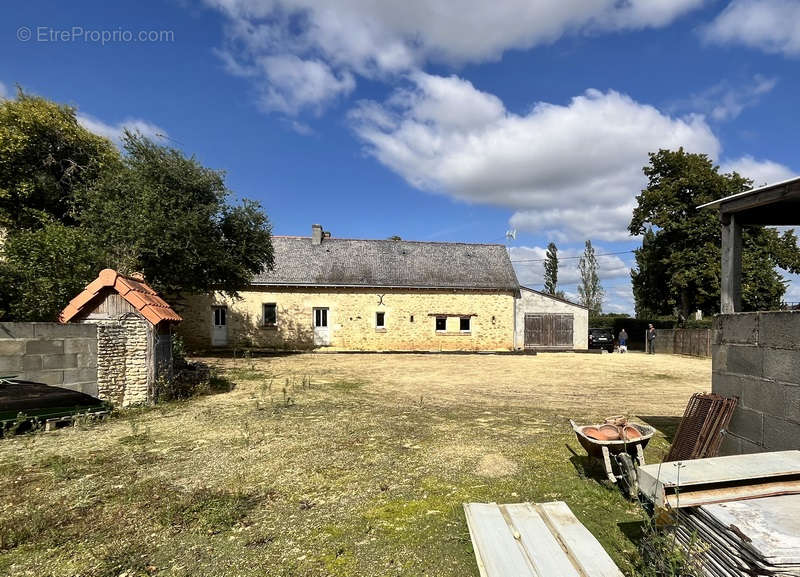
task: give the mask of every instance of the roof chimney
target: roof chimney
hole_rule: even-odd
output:
[[[312,233],[311,235],[312,245],[320,245],[322,241],[323,237],[323,227],[319,224],[312,224]]]

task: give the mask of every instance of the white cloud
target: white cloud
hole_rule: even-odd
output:
[[[411,76],[412,87],[398,91],[384,103],[362,102],[350,113],[351,122],[368,153],[417,188],[449,195],[459,200],[508,207],[516,211],[510,224],[528,232],[546,234],[560,241],[593,239],[610,241],[624,239],[635,197],[646,182],[641,169],[648,161],[647,153],[662,148],[683,148],[717,157],[721,145],[702,116],[672,117],[620,93],[589,90],[564,105],[537,103],[524,115],[508,112],[496,96],[480,91],[464,79],[416,73]]]
[[[789,284],[783,298],[784,302],[800,303],[800,275],[796,274],[791,274],[781,270],[784,279],[789,282]]]
[[[263,57],[258,62],[266,81],[260,94],[260,104],[267,110],[274,110],[289,115],[293,115],[303,108],[310,108],[319,113],[323,104],[336,96],[349,94],[355,87],[355,80],[349,72],[342,72],[337,76],[326,63],[318,60],[303,60],[292,54]]]
[[[742,113],[745,108],[752,107],[758,104],[762,97],[772,91],[778,82],[777,78],[755,75],[750,81],[734,85],[727,81],[723,81],[691,97],[686,101],[679,104],[679,108],[687,108],[695,112],[701,112],[708,115],[715,121],[726,121],[735,119]]]
[[[0,100],[7,99],[8,99],[9,95],[7,88],[4,83],[0,82]]]
[[[603,310],[607,312],[632,312],[634,308],[632,292],[630,284],[630,267],[619,255],[597,256],[599,278],[606,294]],[[537,246],[531,247],[521,246],[519,247],[509,247],[509,254],[521,285],[540,290],[544,283],[544,260],[547,248]],[[579,258],[583,253],[583,248],[559,248],[559,267],[558,288],[565,291],[566,299],[579,303],[577,285],[580,279],[578,269]],[[596,254],[601,255],[607,252],[602,246],[594,245]]]
[[[93,116],[87,114],[79,113],[76,118],[80,124],[89,131],[109,139],[116,144],[120,146],[123,130],[127,129],[132,132],[137,132],[151,139],[156,139],[167,135],[167,132],[162,128],[154,124],[144,120],[138,119],[128,119],[116,124],[109,124]]]
[[[754,187],[758,187],[779,182],[798,176],[797,172],[784,165],[768,160],[758,160],[749,155],[733,160],[727,161],[720,167],[720,171],[724,173],[735,171],[745,177],[753,180]]]
[[[781,53],[787,56],[800,56],[800,3],[796,0],[733,0],[714,20],[704,31],[704,37],[710,42],[720,44],[742,44],[771,53]]]
[[[335,98],[346,92],[355,75],[377,78],[422,68],[428,62],[455,65],[496,60],[508,49],[523,49],[555,41],[565,34],[666,26],[680,16],[704,4],[705,0],[511,0],[499,3],[482,0],[412,0],[404,2],[376,2],[372,0],[333,0],[326,2],[310,0],[205,0],[225,15],[227,44],[220,54],[231,72],[253,77],[260,89],[265,106],[291,114],[309,105],[315,111],[326,99],[323,90],[328,88],[327,98]],[[320,84],[311,101],[300,82],[284,82],[264,66],[264,59],[292,55],[299,59],[303,69],[310,62],[325,66],[329,81]]]

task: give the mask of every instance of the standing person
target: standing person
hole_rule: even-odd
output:
[[[654,350],[656,335],[656,331],[653,324],[649,324],[647,335],[648,345],[648,350],[649,354],[654,354]]]
[[[623,353],[627,351],[627,345],[628,335],[625,329],[623,327],[618,336],[619,348],[620,353]]]

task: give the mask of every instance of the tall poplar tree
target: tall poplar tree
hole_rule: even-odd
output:
[[[589,239],[585,244],[585,250],[579,261],[578,267],[580,276],[580,281],[578,288],[581,303],[589,309],[591,314],[596,315],[601,313],[605,293],[601,286],[598,274],[598,267],[594,249]]]
[[[544,292],[554,296],[557,294],[558,272],[558,258],[557,254],[558,250],[554,242],[550,242],[548,245],[546,255],[546,259],[544,263]]]

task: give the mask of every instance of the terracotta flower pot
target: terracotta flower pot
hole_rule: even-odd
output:
[[[626,440],[634,440],[639,438],[643,435],[636,428],[630,425],[626,425],[623,429],[623,438]]]
[[[621,437],[619,428],[617,426],[609,424],[604,424],[599,427],[599,432],[605,435],[606,440],[619,440]]]

